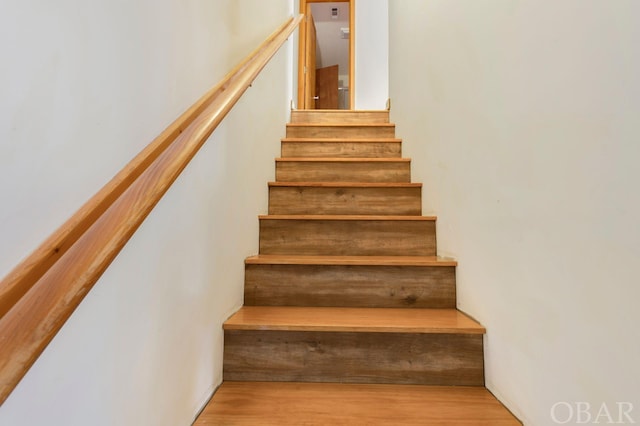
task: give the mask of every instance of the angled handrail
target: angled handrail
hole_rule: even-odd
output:
[[[253,52],[232,70],[220,83],[210,90],[154,140],[66,222],[15,268],[0,283],[0,401],[1,405],[149,213],[275,53],[300,23],[302,15],[286,21]]]

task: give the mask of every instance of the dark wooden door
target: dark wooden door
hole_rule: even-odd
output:
[[[316,109],[338,109],[338,88],[339,82],[338,65],[337,65],[316,69],[316,88],[315,92],[317,97],[316,104]]]

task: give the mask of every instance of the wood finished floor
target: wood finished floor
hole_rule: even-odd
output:
[[[393,385],[371,385],[312,383],[225,382],[217,391],[215,397],[195,422],[194,426],[222,425],[237,426],[276,425],[280,426],[325,425],[357,425],[496,426],[514,426],[522,424],[494,398],[492,394],[482,387],[460,387]]]

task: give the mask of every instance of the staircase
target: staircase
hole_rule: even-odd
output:
[[[260,216],[260,254],[246,260],[245,305],[225,323],[224,382],[194,425],[324,425],[331,424],[368,425],[517,425],[521,424],[484,388],[483,343],[484,327],[456,309],[455,260],[437,258],[435,217],[422,216],[421,184],[411,182],[410,159],[401,158],[401,145],[387,111],[293,111],[286,138],[282,140],[282,158],[276,159],[276,182],[269,183],[269,215]]]

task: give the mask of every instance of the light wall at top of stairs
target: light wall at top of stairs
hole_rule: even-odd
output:
[[[257,215],[268,211],[264,182],[274,179],[273,158],[277,156],[291,97],[291,41],[274,58],[163,199],[0,409],[0,425],[22,426],[47,425],[66,426],[189,425],[222,378],[222,322],[242,304],[244,257],[257,253]],[[71,214],[172,121],[219,80],[292,14],[292,0],[244,0],[222,1],[181,0],[124,2],[107,0],[13,1],[3,2],[0,23],[1,78],[0,119],[0,275],[4,275]]]
[[[577,425],[577,402],[589,403],[593,422],[604,402],[614,421],[619,421],[618,402],[633,404],[632,418],[640,424],[639,362],[640,350],[637,327],[640,322],[638,268],[640,253],[640,198],[638,194],[640,141],[640,25],[640,2],[633,0],[604,1],[598,0],[482,0],[404,0],[390,3],[390,87],[393,104],[391,115],[404,142],[404,154],[413,159],[413,179],[424,182],[425,214],[438,214],[438,247],[441,254],[457,257],[459,306],[486,326],[486,384],[527,426],[553,425],[552,410],[557,403],[556,420]],[[605,415],[598,422],[610,422]]]
[[[366,110],[385,109],[387,100],[389,96],[389,0],[356,0],[355,33],[356,40],[355,71],[355,109]]]

